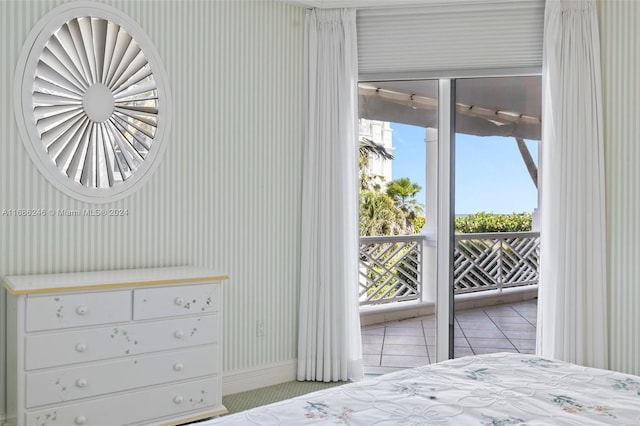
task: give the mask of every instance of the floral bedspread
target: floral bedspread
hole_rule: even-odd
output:
[[[401,371],[362,381],[320,391],[198,424],[203,425],[307,425],[324,424],[369,426],[374,425],[569,425],[574,426],[597,425],[640,425],[640,377],[585,367],[529,355],[501,353],[460,358],[422,367]]]

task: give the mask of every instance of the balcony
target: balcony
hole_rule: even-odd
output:
[[[457,234],[455,238],[454,263],[454,294],[458,295],[491,290],[496,290],[500,292],[507,288],[537,285],[539,277],[539,232],[515,232],[511,233]]]
[[[532,353],[535,348],[536,305],[539,261],[539,232],[519,232],[512,233],[459,234],[455,236],[454,261],[454,291],[456,314],[454,347],[456,356],[501,351],[512,351]],[[435,361],[435,246],[422,235],[360,237],[360,305],[365,363],[369,372],[381,372]]]
[[[486,353],[505,352],[535,353],[537,302],[533,300],[456,311],[454,326],[454,357]],[[409,319],[382,323],[362,327],[363,357],[366,374],[382,374],[400,369],[409,368],[436,362],[436,324],[435,315],[428,315]]]

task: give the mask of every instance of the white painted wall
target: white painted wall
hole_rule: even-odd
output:
[[[230,278],[224,288],[224,372],[251,370],[292,363],[297,353],[299,218],[301,194],[303,43],[304,9],[274,0],[174,0],[152,1],[105,0],[131,16],[146,30],[164,62],[174,101],[174,117],[167,149],[158,170],[137,193],[106,207],[128,209],[127,217],[20,217],[0,214],[0,276],[31,273],[46,273],[193,264],[228,273]],[[19,51],[32,25],[61,0],[0,0],[0,211],[25,208],[82,209],[91,206],[65,196],[45,180],[32,163],[22,143],[15,123],[12,101],[14,71]],[[264,321],[265,337],[256,337],[257,320]]]

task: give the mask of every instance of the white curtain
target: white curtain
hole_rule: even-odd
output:
[[[305,22],[306,62],[306,97],[302,213],[300,316],[298,355],[298,380],[334,381],[360,379],[363,375],[362,352],[358,304],[358,255],[359,251],[358,188],[357,56],[355,10],[308,10]]]
[[[608,361],[606,246],[602,104],[598,22],[595,0],[546,0],[543,59],[543,134],[541,146],[541,187],[540,196],[541,218],[541,270],[539,294],[537,351],[539,355],[606,369]]]

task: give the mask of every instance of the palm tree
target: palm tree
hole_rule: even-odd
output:
[[[393,160],[393,155],[388,151],[386,147],[371,140],[367,138],[362,138],[359,143],[359,151],[361,162],[368,164],[368,160],[371,155],[381,158],[389,160]]]
[[[389,197],[393,199],[396,207],[403,213],[405,221],[405,228],[413,230],[414,229],[413,225],[416,218],[422,211],[422,206],[413,198],[422,189],[418,184],[411,182],[409,178],[405,177],[388,182],[386,193]]]
[[[422,209],[413,198],[422,188],[419,184],[412,182],[408,177],[404,177],[392,181],[388,183],[386,192],[395,202],[398,208],[406,212],[416,212]]]
[[[360,236],[396,235],[403,234],[407,231],[405,214],[398,208],[394,204],[393,200],[387,195],[381,192],[368,190],[360,190],[360,211],[359,215],[360,225]]]

